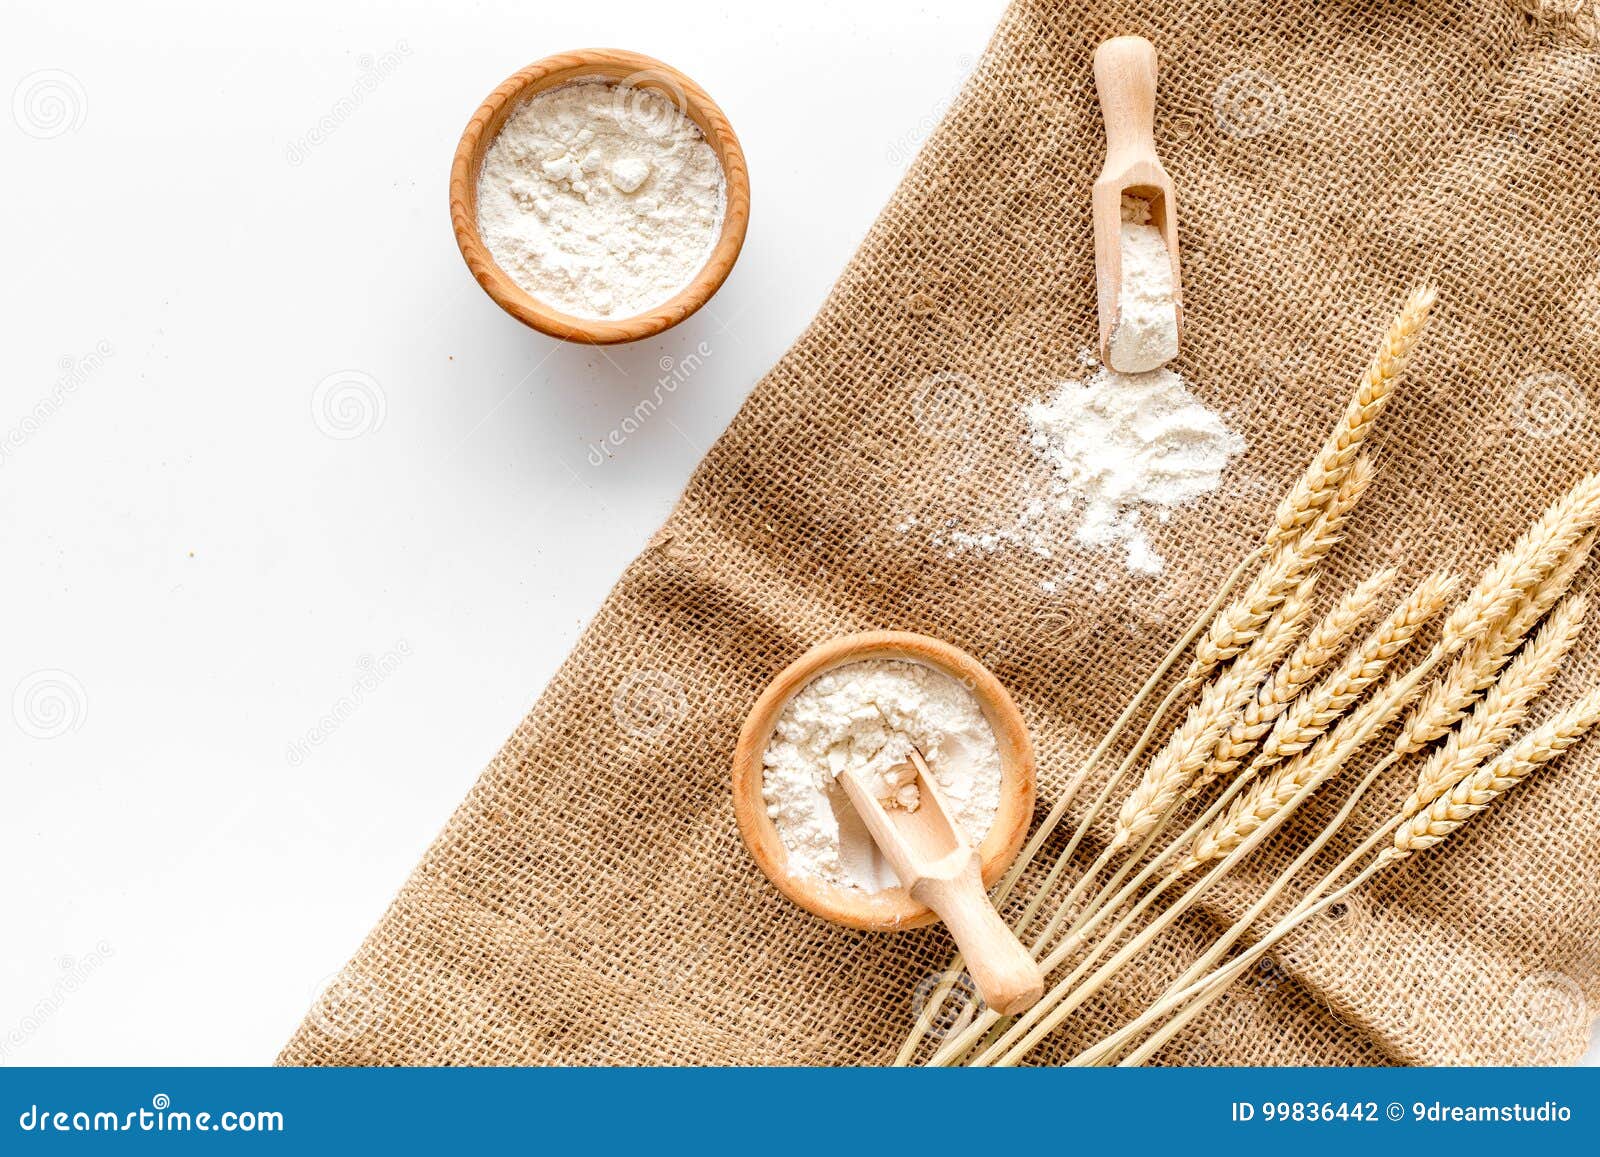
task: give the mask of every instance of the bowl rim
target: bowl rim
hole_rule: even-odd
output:
[[[913,900],[900,886],[872,894],[785,872],[787,854],[762,797],[764,751],[783,708],[798,691],[825,672],[848,663],[874,659],[895,659],[920,663],[957,679],[972,691],[995,733],[1001,756],[1001,799],[994,823],[979,848],[984,886],[992,887],[1016,859],[1031,823],[1036,797],[1036,763],[1031,739],[1015,702],[996,677],[965,651],[935,638],[909,632],[877,630],[833,638],[811,648],[771,679],[742,724],[733,759],[732,790],[736,821],[744,843],[763,872],[785,896],[814,915],[856,929],[878,931],[912,930],[938,919],[928,907]]]
[[[742,248],[748,226],[750,199],[748,172],[740,142],[722,110],[698,84],[677,69],[652,57],[622,49],[588,48],[553,54],[514,72],[484,99],[465,127],[454,154],[449,185],[451,219],[457,245],[475,280],[502,309],[533,329],[559,339],[596,344],[611,344],[649,338],[675,326],[704,306],[726,280]],[[726,186],[725,212],[717,243],[697,274],[674,297],[639,314],[619,319],[576,318],[541,301],[519,285],[495,262],[479,232],[477,222],[477,184],[483,158],[509,115],[532,94],[586,78],[626,81],[667,92],[701,130],[722,165]]]

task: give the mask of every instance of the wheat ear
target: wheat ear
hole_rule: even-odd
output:
[[[1600,522],[1600,474],[1590,474],[1579,481],[1573,488],[1547,508],[1511,548],[1502,553],[1447,619],[1440,635],[1447,654],[1454,654],[1499,627],[1515,612],[1515,608],[1565,561],[1572,551]]]
[[[1347,593],[1305,637],[1220,740],[1208,763],[1185,792],[1185,800],[1194,799],[1213,783],[1235,771],[1284,712],[1345,647],[1358,628],[1367,619],[1398,571],[1389,567],[1367,578]]]
[[[1321,448],[1310,467],[1280,503],[1267,538],[1269,546],[1288,541],[1323,512],[1343,482],[1362,445],[1393,394],[1410,355],[1426,323],[1436,299],[1435,290],[1424,286],[1413,293],[1392,323],[1345,412],[1344,417]]]
[[[1339,668],[1298,697],[1274,725],[1250,765],[1249,774],[1256,774],[1307,749],[1364,693],[1378,681],[1394,657],[1410,644],[1426,625],[1439,614],[1457,580],[1442,573],[1434,573],[1416,586],[1348,657]]]
[[[1535,728],[1480,769],[1456,783],[1452,789],[1415,814],[1409,816],[1396,831],[1391,859],[1398,859],[1432,847],[1449,836],[1540,767],[1549,762],[1581,739],[1600,719],[1600,689],[1592,691],[1542,725]]]
[[[1496,682],[1502,669],[1537,624],[1570,589],[1578,571],[1586,564],[1597,537],[1592,530],[1538,586],[1518,603],[1505,623],[1469,645],[1454,661],[1446,673],[1419,700],[1396,741],[1396,751],[1403,755],[1418,751],[1453,728],[1482,693]]]
[[[1240,658],[1207,686],[1162,750],[1151,760],[1145,774],[1119,812],[1113,846],[1119,849],[1149,833],[1179,798],[1210,758],[1221,735],[1257,692],[1260,685],[1296,644],[1308,617],[1316,575],[1307,576],[1271,618]]]
[[[1408,816],[1414,815],[1444,795],[1499,750],[1526,719],[1531,705],[1549,686],[1580,632],[1588,605],[1583,596],[1575,596],[1557,605],[1544,625],[1455,730],[1451,731],[1445,743],[1432,753],[1420,769],[1416,789],[1401,811]]]
[[[1219,614],[1197,644],[1187,679],[1196,683],[1245,650],[1265,622],[1343,536],[1344,525],[1372,482],[1375,472],[1371,460],[1363,454],[1347,469],[1331,503],[1294,539],[1277,546],[1263,568],[1239,596]]]
[[[1350,757],[1403,712],[1414,699],[1432,664],[1431,660],[1418,665],[1401,678],[1393,679],[1369,700],[1344,717],[1318,741],[1256,783],[1192,843],[1189,856],[1180,864],[1181,871],[1190,872],[1238,848],[1248,837],[1298,799],[1304,799],[1341,770]],[[1441,584],[1436,594],[1433,614],[1441,610],[1448,595],[1448,584]],[[1425,580],[1425,587],[1433,585],[1433,580]]]

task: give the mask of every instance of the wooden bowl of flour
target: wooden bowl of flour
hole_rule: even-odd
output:
[[[814,647],[781,672],[763,692],[743,725],[734,756],[732,782],[736,820],[744,841],[758,865],[784,895],[808,911],[836,923],[863,930],[890,931],[917,928],[936,921],[936,915],[897,886],[871,892],[811,876],[791,875],[787,868],[788,852],[763,800],[764,756],[782,711],[794,695],[824,673],[847,664],[876,659],[896,660],[924,665],[957,681],[971,691],[994,735],[1000,760],[1000,801],[992,825],[978,848],[984,885],[991,888],[1017,858],[1031,821],[1036,791],[1035,756],[1024,722],[1012,698],[991,672],[964,651],[934,638],[906,632],[880,631],[845,636]]]
[[[515,73],[493,91],[473,115],[461,137],[452,166],[449,188],[451,218],[458,245],[471,273],[488,295],[505,311],[536,330],[561,339],[599,344],[627,342],[654,336],[686,319],[704,305],[724,283],[740,252],[751,211],[748,172],[740,144],[722,110],[698,84],[671,66],[642,54],[615,49],[583,49],[547,57]],[[719,235],[703,267],[673,297],[636,315],[616,319],[580,317],[560,310],[530,293],[496,263],[480,233],[478,219],[478,185],[486,154],[509,117],[534,95],[570,83],[600,80],[659,92],[697,126],[719,161],[725,181],[726,204]]]

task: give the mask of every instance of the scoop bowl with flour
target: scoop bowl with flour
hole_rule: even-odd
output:
[[[595,343],[630,341],[660,333],[700,308],[723,283],[742,246],[749,210],[748,178],[740,146],[720,108],[686,76],[651,58],[615,50],[588,50],[548,58],[511,77],[484,102],[462,136],[451,175],[451,208],[458,244],[475,277],[495,301],[519,320],[552,336]]]
[[[741,732],[734,765],[734,800],[741,833],[757,862],[783,893],[815,914],[853,927],[886,930],[929,924],[934,915],[906,893],[837,779],[847,765],[873,785],[875,797],[887,808],[913,810],[923,805],[902,769],[911,746],[921,752],[949,813],[979,853],[985,885],[995,882],[1019,851],[1032,812],[1034,789],[1033,749],[1014,703],[992,674],[961,650],[929,637],[900,632],[872,632],[821,643],[780,674],[761,696]]]

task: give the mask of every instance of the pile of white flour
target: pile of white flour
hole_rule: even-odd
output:
[[[974,694],[946,674],[914,663],[890,660],[868,660],[838,667],[807,684],[785,705],[764,755],[763,797],[787,852],[787,872],[873,892],[900,885],[830,768],[840,765],[863,770],[880,798],[901,800],[901,806],[917,806],[898,782],[885,779],[915,745],[923,754],[958,823],[975,846],[988,834],[1000,802],[1001,765],[996,739]]]
[[[972,553],[988,555],[1019,547],[1042,559],[1054,559],[1067,547],[1119,552],[1128,571],[1148,577],[1162,573],[1165,562],[1149,541],[1149,518],[1165,524],[1175,509],[1218,488],[1228,463],[1245,449],[1245,441],[1190,392],[1180,374],[1164,368],[1145,374],[1120,374],[1096,365],[1087,350],[1079,359],[1090,373],[1058,385],[1053,393],[1023,407],[1028,436],[1017,452],[1036,462],[1015,484],[1017,512],[997,524],[971,530],[952,516],[933,532],[929,541],[952,557]],[[1041,590],[1054,594],[1068,573],[1040,580]],[[913,517],[898,524],[902,533],[919,524]]]
[[[635,315],[670,299],[702,269],[720,234],[726,203],[725,176],[715,153],[699,129],[667,96],[648,88],[584,81],[537,93],[510,116],[486,153],[478,188],[478,229],[495,262],[528,293],[563,312],[585,318],[621,318]]]
[[[1128,570],[1145,575],[1160,574],[1165,563],[1150,545],[1144,520],[1149,509],[1164,523],[1173,509],[1217,488],[1228,462],[1244,450],[1244,441],[1190,393],[1180,375],[1166,368],[1139,375],[1118,374],[1102,368],[1084,380],[1063,382],[1051,396],[1026,407],[1031,446],[1052,468],[1047,492],[1061,511],[1078,511],[1074,540],[1090,547],[1121,546]]]
[[[1119,320],[1111,335],[1109,357],[1112,367],[1123,373],[1145,373],[1159,368],[1177,356],[1179,340],[1171,256],[1162,233],[1151,221],[1150,202],[1126,195],[1122,199],[1122,226],[1120,240]]]

